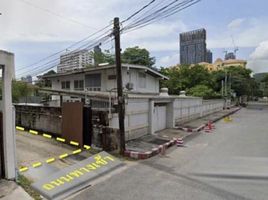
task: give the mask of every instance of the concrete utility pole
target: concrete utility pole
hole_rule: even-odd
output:
[[[125,103],[123,93],[122,75],[121,56],[120,37],[120,24],[118,16],[117,18],[114,18],[114,32],[113,32],[115,39],[115,54],[116,66],[116,70],[117,74],[116,75],[117,79],[117,83],[118,103],[118,111],[119,121],[120,139],[120,154],[122,154],[123,156],[125,149],[125,128],[124,124],[125,114]]]

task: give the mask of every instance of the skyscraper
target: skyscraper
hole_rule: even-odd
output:
[[[206,62],[208,63],[212,63],[213,61],[213,53],[209,50],[207,50],[207,58]]]
[[[199,29],[193,31],[182,33],[180,35],[180,63],[183,64],[196,64],[202,62],[207,62],[207,58],[206,31],[205,29]]]

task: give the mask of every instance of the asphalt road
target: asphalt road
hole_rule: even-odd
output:
[[[166,200],[176,199],[191,200],[195,199],[202,200],[210,200],[227,199],[232,200],[253,199],[264,200],[268,198],[268,109],[261,109],[252,106],[252,109],[243,109],[232,116],[234,122],[228,123],[221,121],[216,124],[216,129],[212,134],[203,133],[193,138],[186,143],[186,147],[182,148],[173,147],[168,151],[166,156],[158,156],[145,161],[130,165],[122,172],[86,189],[72,199],[118,200]]]

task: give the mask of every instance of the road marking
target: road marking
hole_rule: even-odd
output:
[[[63,138],[57,137],[56,140],[61,142],[65,142],[66,140]]]
[[[50,164],[48,163],[51,163],[55,161],[55,158],[49,158],[51,159],[47,159],[46,162],[46,163]]]
[[[89,150],[91,147],[87,145],[84,145],[84,148],[87,150]]]
[[[29,130],[29,133],[36,135],[38,135],[38,132],[33,130]]]
[[[32,163],[32,167],[36,168],[41,166],[43,164],[40,162],[38,162],[33,164]]]
[[[51,139],[53,137],[51,135],[47,134],[45,134],[44,132],[43,137]]]
[[[61,159],[63,159],[69,156],[68,155],[67,153],[65,154],[63,154],[58,157]]]
[[[22,127],[16,126],[16,129],[22,131],[26,130]]]
[[[20,172],[24,172],[28,170],[30,168],[26,167],[23,167],[19,169]]]
[[[73,151],[73,154],[78,154],[82,152],[82,150],[80,149]]]
[[[75,146],[79,146],[79,143],[74,141],[70,141],[70,144]]]

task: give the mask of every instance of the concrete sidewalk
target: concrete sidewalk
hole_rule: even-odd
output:
[[[164,151],[171,146],[175,144],[178,138],[183,140],[192,136],[194,132],[198,132],[205,128],[210,120],[213,123],[240,110],[240,107],[232,107],[232,108],[215,113],[209,115],[192,121],[184,124],[181,126],[174,129],[167,129],[158,132],[153,135],[147,135],[137,139],[128,142],[126,145],[127,150],[125,152],[125,156],[130,157],[136,159],[146,159],[151,157]]]
[[[209,121],[213,122],[213,123],[227,116],[232,114],[237,111],[240,110],[240,107],[232,107],[232,108],[220,111],[220,112],[213,113],[209,115],[203,117],[183,124],[178,127],[181,130],[189,132],[197,132],[201,130],[206,126]]]
[[[13,200],[17,199],[22,200],[32,200],[32,199],[28,193],[27,193],[19,186],[14,182],[13,181],[1,180],[0,181],[0,199],[3,200]]]

